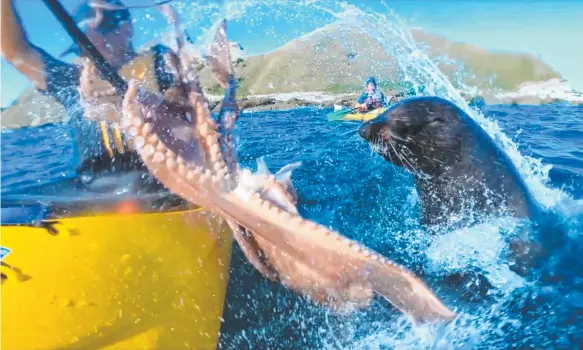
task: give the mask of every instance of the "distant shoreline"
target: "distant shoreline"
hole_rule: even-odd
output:
[[[517,92],[511,92],[493,93],[487,92],[480,94],[472,95],[463,92],[459,92],[467,103],[484,103],[488,105],[545,105],[555,103],[578,105],[583,105],[583,94],[573,91],[569,87],[561,85],[561,81],[556,80],[542,83],[526,84]],[[307,106],[322,107],[332,107],[336,105],[351,106],[360,93],[341,93],[335,94],[318,91],[313,92],[276,93],[270,94],[250,95],[240,99],[240,105],[245,110],[258,111],[290,109]],[[219,95],[207,95],[215,112],[219,110],[219,103],[223,97]]]
[[[583,105],[583,94],[570,89],[564,82],[559,79],[555,79],[540,83],[523,84],[517,92],[502,92],[498,93],[486,92],[479,94],[471,94],[459,92],[468,103],[492,105],[542,105],[556,103],[576,105]],[[352,106],[360,93],[333,93],[321,91],[312,91],[310,92],[302,92],[259,94],[239,97],[239,104],[242,110],[252,112],[286,110],[302,107],[331,107],[335,105]],[[31,90],[17,104],[2,109],[0,120],[2,129],[8,129],[62,122],[67,118],[65,109],[53,99]],[[208,93],[206,95],[210,103],[210,107],[213,112],[219,112],[223,95]],[[385,91],[387,97],[391,95],[392,91]]]

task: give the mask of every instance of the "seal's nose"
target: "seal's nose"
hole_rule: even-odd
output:
[[[367,140],[370,138],[372,130],[372,123],[368,122],[367,122],[362,125],[359,128],[358,132],[361,138]]]

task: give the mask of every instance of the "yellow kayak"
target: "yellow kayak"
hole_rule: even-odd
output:
[[[1,226],[2,273],[1,302],[2,330],[1,349],[216,349],[229,274],[232,235],[227,226],[207,216],[199,208],[164,213],[88,214],[77,217],[41,221],[40,227],[24,226]]]
[[[386,110],[386,108],[377,108],[377,109],[364,113],[350,113],[345,115],[342,119],[343,120],[358,121],[363,121],[365,122],[371,120],[375,118]]]

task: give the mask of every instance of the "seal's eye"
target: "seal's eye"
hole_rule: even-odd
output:
[[[435,126],[444,122],[445,120],[441,117],[436,117],[436,118],[429,120],[422,128],[428,127]]]
[[[437,117],[433,119],[427,124],[429,125],[439,123],[443,123],[444,121],[445,120],[441,117]]]
[[[427,127],[439,124],[440,123],[444,122],[444,119],[440,117],[436,117],[436,118],[429,120],[426,124],[410,125],[402,128],[401,131],[403,134],[414,135],[418,134],[422,131]]]

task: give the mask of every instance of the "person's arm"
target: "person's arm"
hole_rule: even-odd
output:
[[[14,6],[14,0],[0,0],[1,4],[1,10],[0,17],[2,37],[0,50],[3,57],[19,71],[34,83],[35,87],[52,93],[59,89],[62,85],[66,86],[70,85],[71,79],[75,79],[78,70],[76,66],[61,61],[51,56],[43,50],[30,43],[25,32],[20,18]]]
[[[362,93],[357,99],[354,105],[353,106],[353,110],[356,109],[360,110],[361,112],[366,110],[366,104],[362,104],[366,101],[367,94],[366,93]]]
[[[37,86],[42,89],[46,88],[46,82],[42,58],[39,52],[35,50],[28,40],[21,23],[21,20],[16,11],[14,5],[13,0],[1,0],[1,30],[2,34],[1,47],[2,56],[19,71],[29,79]]]
[[[364,93],[360,93],[362,94],[358,97],[357,102],[357,104],[361,104],[365,102],[368,96],[368,95],[365,91]]]
[[[388,102],[386,97],[382,91],[380,92],[381,96],[381,100],[380,101],[381,107],[386,105],[387,103]]]

